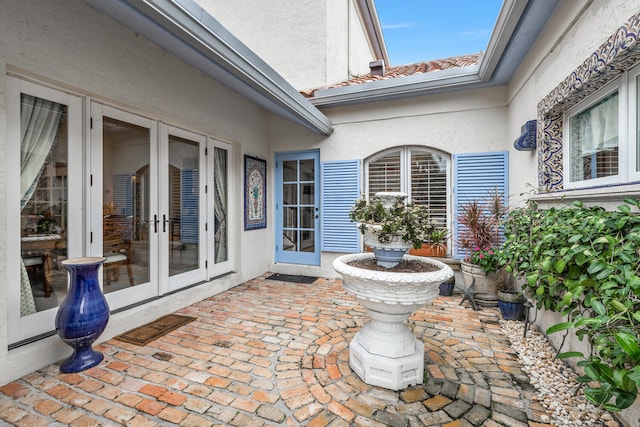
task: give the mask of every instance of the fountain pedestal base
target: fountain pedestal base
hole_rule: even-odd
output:
[[[401,390],[407,387],[423,383],[424,369],[424,344],[416,339],[415,344],[415,350],[413,354],[406,356],[395,358],[369,353],[362,345],[360,345],[356,336],[350,343],[350,352],[349,363],[352,370],[367,384],[381,387],[393,390]]]

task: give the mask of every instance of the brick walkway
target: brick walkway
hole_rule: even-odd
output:
[[[460,297],[439,297],[430,305],[410,318],[413,331],[425,344],[425,361],[428,377],[424,384],[396,392],[366,385],[348,367],[348,343],[366,320],[364,310],[342,287],[339,280],[320,279],[310,285],[265,280],[264,275],[178,312],[199,318],[142,348],[113,339],[95,347],[105,353],[105,359],[99,366],[77,374],[59,374],[57,363],[0,388],[0,425],[36,426],[152,426],[156,425],[205,426],[260,426],[275,425],[298,426],[547,426],[539,421],[543,410],[533,397],[534,392],[499,327],[497,310],[485,308],[477,312],[459,304]]]

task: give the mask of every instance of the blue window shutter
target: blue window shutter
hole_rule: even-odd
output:
[[[460,210],[460,206],[473,200],[482,201],[486,200],[490,192],[496,190],[504,195],[504,200],[508,205],[508,152],[493,152],[466,154],[457,154],[453,156],[454,164],[454,243],[459,240],[460,225],[457,220]],[[455,244],[454,258],[461,259],[465,257],[465,251]]]
[[[360,196],[361,183],[360,178],[361,160],[351,160],[349,161],[327,161],[321,163],[321,180],[322,184],[321,197],[321,250],[328,252],[343,252],[352,253],[361,251],[360,238],[361,234],[354,223],[349,220],[349,212],[354,203]]]

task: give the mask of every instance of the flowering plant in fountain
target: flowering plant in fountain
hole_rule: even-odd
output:
[[[352,222],[358,223],[358,227],[364,235],[366,230],[375,235],[380,243],[391,243],[400,239],[411,244],[415,248],[420,248],[423,241],[427,241],[431,233],[435,230],[435,226],[430,219],[428,210],[426,206],[406,203],[407,194],[403,193],[385,193],[387,200],[391,199],[391,203],[387,203],[378,192],[369,202],[364,196],[357,200],[350,211],[350,218]]]

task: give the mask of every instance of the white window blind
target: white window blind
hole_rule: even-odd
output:
[[[368,191],[370,197],[378,192],[396,192],[401,191],[401,162],[400,151],[389,153],[372,161],[368,165]]]
[[[424,147],[401,147],[380,154],[367,162],[367,196],[371,197],[380,191],[401,191],[408,194],[411,202],[415,204],[428,206],[431,218],[439,227],[448,227],[448,192],[449,186],[448,181],[449,157]]]
[[[411,150],[411,200],[414,204],[428,206],[431,219],[440,227],[446,227],[447,223],[447,162],[445,158],[437,154],[421,151]]]

